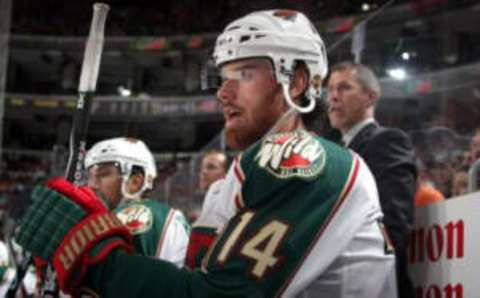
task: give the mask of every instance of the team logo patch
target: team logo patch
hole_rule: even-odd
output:
[[[293,10],[284,9],[282,10],[276,10],[273,15],[276,17],[282,18],[289,21],[294,21],[298,14],[297,12]]]
[[[326,158],[326,154],[322,145],[309,134],[303,131],[293,132],[277,134],[269,136],[264,140],[258,153],[255,159],[260,167],[265,169],[275,176],[283,179],[293,177],[298,177],[309,178],[317,176],[322,173],[325,165]]]
[[[133,235],[140,234],[146,232],[151,229],[153,221],[153,216],[151,210],[145,206],[137,204],[133,204],[118,212],[117,216],[123,224],[127,226],[127,227]]]

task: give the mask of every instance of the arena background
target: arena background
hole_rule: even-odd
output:
[[[112,6],[106,25],[106,40],[88,138],[88,145],[105,138],[126,135],[143,139],[155,153],[159,174],[153,196],[188,213],[201,203],[196,192],[199,157],[207,149],[226,150],[222,136],[222,117],[213,92],[200,90],[200,75],[219,31],[231,20],[254,10],[272,8],[289,8],[301,10],[313,19],[329,50],[330,63],[355,59],[372,67],[381,78],[383,94],[375,116],[381,124],[403,128],[413,137],[417,151],[420,172],[448,198],[467,192],[454,190],[456,179],[466,188],[468,183],[468,172],[480,151],[480,136],[477,144],[471,140],[479,126],[480,100],[480,1],[456,0],[352,1],[341,0],[329,1],[190,1],[175,1],[104,1]],[[84,44],[89,27],[93,1],[56,1],[0,0],[0,136],[1,142],[0,195],[2,207],[9,219],[16,220],[29,203],[28,192],[34,184],[54,175],[63,175],[67,154],[68,138]],[[325,123],[319,123],[317,129],[323,130]],[[387,2],[388,8],[378,12]]]

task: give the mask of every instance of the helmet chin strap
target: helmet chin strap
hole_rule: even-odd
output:
[[[290,108],[281,116],[267,133],[266,135],[277,133],[281,128],[290,118],[292,116],[298,113],[308,113],[312,111],[315,107],[316,101],[308,97],[309,101],[309,105],[305,107],[301,107],[294,103],[289,94],[289,83],[281,83],[282,88],[284,95],[286,101]]]

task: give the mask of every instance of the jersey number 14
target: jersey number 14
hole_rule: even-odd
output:
[[[241,248],[240,254],[256,262],[250,272],[257,278],[262,278],[269,267],[273,267],[278,263],[279,259],[276,255],[276,251],[284,238],[288,230],[288,225],[277,220],[271,220],[260,228],[258,230],[251,238],[247,239]],[[223,263],[227,260],[232,249],[237,242],[244,229],[254,217],[254,212],[248,211],[241,216],[240,221],[229,236],[224,245],[217,258],[218,262]]]

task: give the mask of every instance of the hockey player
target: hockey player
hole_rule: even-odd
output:
[[[201,160],[199,176],[199,182],[202,198],[202,202],[200,210],[195,210],[195,219],[192,223],[192,227],[190,237],[189,244],[187,248],[186,265],[191,269],[199,267],[201,260],[210,246],[213,242],[217,234],[218,226],[213,226],[208,223],[208,219],[214,216],[215,211],[211,209],[219,205],[216,195],[221,186],[227,171],[227,156],[224,152],[216,150],[206,151]]]
[[[0,240],[0,297],[5,297],[8,287],[12,280],[15,276],[15,271],[12,265],[10,260],[11,256],[9,254],[7,246],[2,237]]]
[[[96,204],[98,200],[88,188],[77,188],[62,180],[51,180],[47,187],[39,187],[33,194],[34,203],[17,236],[19,242],[35,255],[52,261],[61,287],[71,291],[79,284],[92,289],[104,297],[352,297],[360,298],[396,297],[393,255],[381,224],[382,217],[374,179],[363,161],[355,154],[304,130],[300,114],[311,112],[320,93],[321,84],[327,73],[327,63],[324,45],[313,25],[303,14],[294,11],[274,10],[252,13],[229,24],[216,41],[214,58],[224,80],[217,94],[223,106],[228,145],[232,148],[243,150],[232,165],[218,194],[221,199],[217,208],[216,224],[222,225],[222,231],[204,258],[201,270],[181,270],[166,262],[130,255],[131,241],[127,232],[107,211]],[[39,229],[48,233],[57,228],[50,223],[58,217],[44,207],[71,208],[73,220],[63,225],[68,232],[47,240],[37,233]],[[103,229],[92,229],[99,224]]]
[[[143,198],[145,192],[153,188],[153,182],[157,175],[156,167],[153,155],[142,140],[121,137],[106,140],[96,143],[87,153],[85,160],[85,167],[88,172],[88,185],[102,197],[109,207],[128,228],[133,235],[136,252],[143,255],[156,257],[173,262],[181,268],[184,263],[190,228],[185,218],[181,212],[172,208],[157,200]]]

